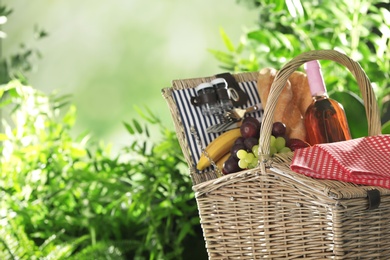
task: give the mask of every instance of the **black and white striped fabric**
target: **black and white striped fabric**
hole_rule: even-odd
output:
[[[193,106],[190,101],[192,97],[197,95],[194,88],[190,88],[173,91],[173,96],[177,105],[185,131],[188,144],[194,164],[193,167],[199,159],[202,152],[202,148],[204,148],[213,140],[221,133],[207,133],[206,129],[211,126],[220,123],[217,117],[202,115],[200,107]],[[248,102],[242,108],[254,105],[261,103],[257,89],[256,81],[251,81],[249,82],[240,82],[239,84],[242,90],[248,94]],[[262,110],[250,114],[252,116],[262,120],[263,110]],[[196,140],[198,136],[199,141]],[[196,135],[192,132],[195,131]]]

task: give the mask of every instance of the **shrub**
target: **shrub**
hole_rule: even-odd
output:
[[[149,113],[142,115],[149,125],[155,125],[161,132],[161,139],[155,142],[150,141],[149,127],[134,120],[124,124],[130,136],[119,155],[113,156],[109,145],[92,142],[86,133],[74,138],[70,133],[75,121],[76,111],[74,106],[68,103],[68,97],[48,96],[17,81],[13,81],[0,88],[1,107],[11,115],[4,123],[4,132],[0,134],[1,145],[0,187],[0,259],[110,259],[180,259],[183,253],[186,239],[196,238],[201,239],[198,230],[199,220],[190,181],[175,133],[163,126],[157,117]]]
[[[388,101],[390,96],[390,19],[389,2],[374,0],[359,0],[355,1],[343,0],[337,1],[337,5],[333,0],[312,1],[268,0],[240,0],[241,4],[247,4],[258,11],[258,20],[254,28],[247,31],[236,46],[222,28],[221,35],[226,47],[226,51],[216,50],[209,50],[220,62],[223,69],[231,71],[256,71],[266,67],[280,68],[288,61],[302,52],[319,49],[335,49],[346,54],[353,59],[359,62],[371,81],[378,100],[383,124],[390,120],[390,106]],[[323,71],[329,92],[343,92],[343,95],[352,93],[360,95],[356,82],[351,73],[333,62],[321,61]],[[350,105],[343,102],[344,106],[356,107],[361,105],[362,101],[359,99]],[[390,134],[390,121],[383,128]],[[359,122],[352,122],[348,117],[348,121],[358,125],[363,120],[358,116]],[[348,100],[354,99],[347,96]]]

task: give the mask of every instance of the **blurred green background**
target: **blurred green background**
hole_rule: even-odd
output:
[[[122,0],[107,1],[85,0],[65,0],[61,1],[43,0],[26,1],[18,0],[3,0],[3,3],[14,10],[8,21],[2,28],[9,35],[3,42],[3,55],[16,52],[22,42],[41,51],[43,57],[33,62],[36,67],[28,76],[30,84],[35,88],[49,93],[56,89],[61,94],[73,94],[72,100],[78,109],[75,131],[90,130],[94,138],[114,143],[114,147],[121,147],[126,134],[121,122],[138,116],[134,109],[134,105],[141,107],[147,106],[168,125],[172,123],[167,105],[159,92],[163,87],[169,87],[173,79],[208,76],[222,71],[218,67],[218,61],[208,52],[208,48],[225,49],[218,30],[222,27],[232,39],[239,39],[245,30],[242,24],[249,25],[256,23],[256,11],[237,4],[235,0],[193,1],[166,0],[162,1]],[[49,36],[38,41],[34,39],[33,27],[45,30]]]
[[[390,133],[390,7],[388,1],[374,0],[338,1],[336,6],[332,0],[310,1],[289,0],[167,1],[154,2],[114,1],[103,3],[70,0],[44,1],[0,0],[0,3],[14,10],[10,16],[6,9],[0,7],[0,38],[3,30],[9,37],[1,41],[0,79],[4,82],[13,77],[22,78],[19,71],[26,71],[23,65],[34,65],[33,70],[25,76],[34,88],[12,82],[0,88],[0,116],[10,120],[2,120],[0,135],[0,259],[138,259],[206,259],[205,246],[190,177],[173,127],[168,108],[160,93],[161,88],[168,87],[173,79],[208,76],[221,72],[220,65],[227,71],[256,71],[267,66],[279,68],[288,60],[302,52],[317,49],[336,49],[359,61],[371,80],[379,104],[384,133]],[[364,108],[355,79],[352,74],[330,62],[323,62],[323,70],[330,95],[343,103],[351,129],[368,131],[362,119]],[[134,106],[149,107],[153,114],[146,120],[139,120]],[[61,106],[67,99],[46,95],[57,89],[60,95],[73,94],[70,106]],[[28,53],[30,49],[42,51],[42,59],[31,59]],[[45,30],[49,35],[38,41],[33,34]],[[115,148],[124,148],[114,154],[106,143],[114,143]],[[84,130],[91,130],[91,137],[100,142],[90,142]],[[75,129],[73,125],[76,114],[78,118]],[[76,131],[76,138],[70,135],[70,131]],[[27,43],[21,51],[20,43]],[[249,11],[245,4],[253,6]]]

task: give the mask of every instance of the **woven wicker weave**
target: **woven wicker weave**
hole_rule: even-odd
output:
[[[202,176],[191,171],[195,193],[208,253],[210,259],[293,259],[297,258],[314,259],[388,259],[390,255],[390,190],[377,187],[363,186],[337,181],[313,179],[291,171],[289,166],[291,162],[292,153],[269,158],[269,137],[271,133],[272,121],[275,105],[279,95],[289,76],[304,63],[311,60],[332,60],[341,64],[348,68],[357,80],[364,100],[369,128],[369,135],[380,135],[380,123],[377,105],[370,82],[360,65],[341,53],[331,50],[305,52],[291,60],[279,71],[273,83],[265,111],[260,134],[259,164],[257,168],[216,178],[212,172]],[[181,128],[174,102],[170,97],[169,89],[165,89],[163,93],[168,102],[175,123],[176,129],[184,154],[188,154],[185,137],[181,136]],[[369,209],[368,190],[379,190],[381,202],[377,209]],[[174,81],[174,88],[181,84],[185,88],[194,87],[205,78],[194,80]],[[237,79],[247,80],[245,75],[234,75]],[[248,78],[258,77],[256,73],[249,73]]]

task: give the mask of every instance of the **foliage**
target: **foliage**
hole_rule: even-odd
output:
[[[199,222],[196,206],[188,174],[183,170],[185,165],[175,133],[162,126],[158,118],[150,113],[143,115],[149,126],[154,125],[160,129],[162,138],[156,143],[152,143],[148,125],[143,126],[135,120],[130,123],[124,123],[130,135],[129,145],[125,146],[118,156],[112,156],[110,146],[92,142],[86,133],[73,139],[70,133],[75,120],[76,110],[74,106],[68,104],[68,97],[57,97],[53,95],[46,95],[17,81],[13,81],[0,88],[1,107],[11,115],[7,120],[3,120],[4,132],[0,134],[1,145],[0,189],[0,259],[180,259],[183,255],[185,240],[196,234]]]
[[[222,28],[220,32],[226,47],[227,51],[209,50],[221,63],[221,67],[230,71],[257,71],[264,67],[270,67],[281,68],[283,64],[302,52],[318,49],[334,49],[344,53],[361,64],[365,72],[371,80],[381,110],[382,122],[389,120],[388,113],[389,107],[386,103],[390,95],[390,17],[389,4],[379,0],[341,0],[336,3],[332,0],[313,1],[287,0],[241,0],[240,4],[246,4],[258,10],[258,22],[256,27],[245,34],[236,46]],[[326,61],[321,62],[329,91],[351,92],[360,95],[356,82],[351,73],[339,65]]]
[[[8,83],[11,79],[17,79],[23,82],[23,83],[27,83],[27,79],[24,73],[31,71],[33,67],[32,59],[41,57],[41,53],[38,49],[27,46],[25,43],[21,43],[19,47],[19,51],[13,54],[8,57],[3,57],[0,49],[0,84],[4,84]],[[7,8],[7,6],[0,4],[0,26],[6,23],[8,19],[7,17],[12,14],[12,9]],[[47,36],[47,32],[40,28],[36,26],[32,29],[34,29],[34,35],[37,40],[43,39]],[[0,30],[0,41],[6,37],[6,33]]]

